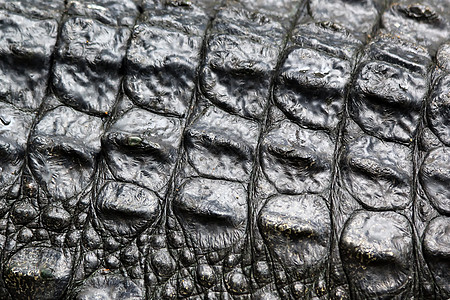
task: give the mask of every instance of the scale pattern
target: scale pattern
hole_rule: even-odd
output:
[[[449,0],[215,0],[14,0],[0,0],[0,299],[396,299],[449,299],[450,293],[450,4]]]

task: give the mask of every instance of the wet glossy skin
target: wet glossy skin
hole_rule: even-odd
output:
[[[447,1],[430,1],[425,4],[408,1],[347,0],[171,1],[0,1],[0,199],[1,299],[327,299],[448,298],[450,183],[449,67],[450,5]]]

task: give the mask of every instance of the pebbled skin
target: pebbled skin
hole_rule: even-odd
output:
[[[450,295],[450,2],[446,0],[409,1],[369,0],[240,0],[102,0],[0,1],[0,299],[420,299],[448,299]]]

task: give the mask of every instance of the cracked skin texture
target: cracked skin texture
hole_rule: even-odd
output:
[[[0,299],[448,299],[450,295],[450,142],[450,2],[446,0],[255,0],[121,0],[0,1]]]

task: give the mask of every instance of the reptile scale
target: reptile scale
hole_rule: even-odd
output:
[[[66,299],[91,300],[188,299],[450,299],[450,0],[110,0],[88,1],[0,0],[0,299]]]

